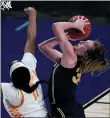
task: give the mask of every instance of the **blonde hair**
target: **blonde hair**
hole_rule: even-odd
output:
[[[83,73],[88,72],[92,72],[99,71],[97,72],[105,71],[110,65],[109,61],[105,58],[105,48],[104,47],[99,41],[95,40],[94,43],[95,49],[90,49],[86,52],[84,56],[80,57],[79,60],[81,63],[81,70]]]

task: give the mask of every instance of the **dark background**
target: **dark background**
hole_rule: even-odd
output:
[[[1,28],[2,29],[1,34],[1,53],[2,57],[1,59],[2,79],[1,77],[2,82],[10,82],[9,74],[8,69],[8,64],[12,61],[17,59],[18,60],[22,58],[25,44],[27,39],[27,26],[17,31],[16,28],[17,28],[28,21],[28,15],[22,10],[26,7],[31,6],[35,7],[38,11],[37,25],[38,27],[37,40],[36,45],[37,45],[45,40],[54,36],[52,29],[52,24],[56,21],[68,21],[69,18],[75,15],[81,14],[89,18],[92,24],[92,31],[90,35],[87,39],[93,40],[99,38],[100,36],[100,40],[104,45],[106,49],[106,58],[110,60],[110,2],[96,1],[87,2],[81,1],[76,2],[74,1],[53,1],[55,2],[47,1],[38,1],[30,2],[12,1],[11,3],[12,9],[6,10],[2,11]],[[82,75],[82,80],[78,85],[76,93],[76,97],[79,102],[83,105],[87,103],[95,97],[97,96],[110,87],[110,69],[104,73],[99,76],[97,76],[91,77],[90,73]],[[38,65],[36,70],[39,77],[39,79],[44,79],[48,80],[54,63],[47,58],[36,48],[36,55],[38,62],[37,66]],[[8,118],[9,116],[5,110],[2,102],[2,118]],[[47,96],[47,85],[42,85],[44,94],[44,96]],[[50,108],[48,104],[48,98],[45,98],[48,108],[49,110]],[[58,47],[55,48],[59,49]]]
[[[77,15],[79,14],[84,15],[91,19],[91,22],[97,24],[109,24],[110,22],[110,2],[108,1],[12,1],[11,4],[13,8],[8,11],[9,10],[5,10],[2,14],[3,16],[18,17],[27,17],[27,16],[23,11],[24,8],[30,6],[35,7],[38,11],[38,19],[52,19],[60,21],[64,20],[68,20],[71,16]]]

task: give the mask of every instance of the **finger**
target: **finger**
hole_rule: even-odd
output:
[[[82,28],[81,32],[84,34],[85,34],[84,30]]]
[[[86,21],[88,21],[88,19],[83,20]]]
[[[85,25],[90,24],[89,22],[87,23],[85,23]]]
[[[81,18],[83,21],[84,16],[82,16]]]
[[[72,22],[76,21],[75,20],[74,16],[72,19]]]
[[[79,16],[77,16],[77,21],[79,18]]]
[[[28,10],[26,9],[23,10],[28,14]]]
[[[26,11],[28,9],[26,8],[23,10]]]

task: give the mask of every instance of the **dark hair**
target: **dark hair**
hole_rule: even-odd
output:
[[[12,74],[11,79],[12,77],[12,82],[15,88],[20,89],[21,89],[27,93],[31,93],[37,88],[40,83],[47,83],[47,81],[43,80],[41,80],[37,82],[36,83],[35,85],[31,87],[29,86],[30,78],[30,73],[28,69],[24,67],[20,67],[16,69],[12,72]]]
[[[110,68],[110,63],[109,62],[105,57],[105,48],[104,47],[99,41],[95,40],[94,43],[95,49],[89,49],[85,54],[85,55],[80,58],[81,64],[81,68],[82,72],[91,72],[89,71],[94,72],[96,71],[101,72],[101,71],[104,72],[108,69],[109,66]]]

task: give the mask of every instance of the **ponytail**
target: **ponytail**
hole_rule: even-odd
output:
[[[27,86],[22,86],[22,88],[21,89],[27,93],[31,93],[37,88],[39,84],[44,83],[48,84],[48,81],[44,80],[41,80],[37,82],[36,83],[34,86],[30,87],[29,85]]]

